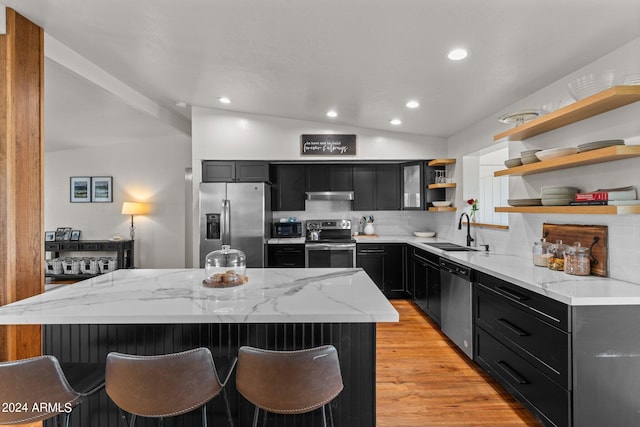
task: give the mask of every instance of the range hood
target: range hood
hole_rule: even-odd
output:
[[[306,200],[316,200],[339,201],[350,201],[354,200],[354,191],[323,191],[321,192],[306,192]]]

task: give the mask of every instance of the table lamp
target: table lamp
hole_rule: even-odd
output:
[[[145,215],[149,213],[149,209],[150,207],[148,203],[140,202],[123,202],[122,211],[122,215],[131,215],[130,236],[132,241],[134,240],[135,234],[134,215]]]

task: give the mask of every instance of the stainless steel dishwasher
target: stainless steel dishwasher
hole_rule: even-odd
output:
[[[470,268],[440,257],[441,293],[441,329],[469,358],[473,359],[473,349],[472,284],[474,271]]]

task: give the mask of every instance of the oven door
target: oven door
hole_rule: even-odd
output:
[[[356,257],[356,243],[307,243],[305,246],[305,266],[308,268],[354,268]]]

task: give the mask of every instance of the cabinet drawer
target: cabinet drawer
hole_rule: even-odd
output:
[[[565,388],[571,389],[570,361],[569,354],[571,335],[545,322],[512,304],[482,285],[476,285],[475,298],[476,302],[475,323],[487,330],[492,331],[498,336],[505,338],[504,343],[537,367],[552,379]]]
[[[60,246],[58,243],[45,243],[45,251],[58,251]]]
[[[570,332],[570,307],[564,304],[500,279],[478,271],[476,282],[485,286],[501,296],[506,300],[511,302],[519,306],[527,311],[532,315],[553,325],[565,331]]]
[[[561,427],[571,425],[571,393],[553,382],[537,369],[481,328],[476,328],[476,361],[482,366],[517,399],[531,410],[548,425]]]
[[[90,243],[80,243],[80,250],[87,251],[97,251],[98,249],[98,243],[94,242]]]
[[[118,247],[117,243],[100,243],[99,246],[99,250],[106,251],[114,251],[118,249]]]
[[[77,243],[61,243],[59,246],[59,250],[62,251],[75,251],[79,250],[79,244]]]

